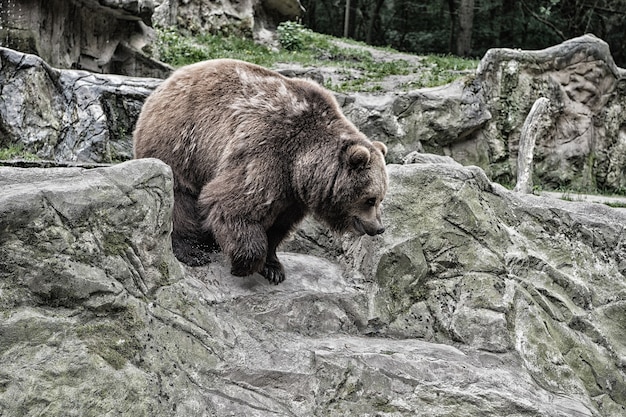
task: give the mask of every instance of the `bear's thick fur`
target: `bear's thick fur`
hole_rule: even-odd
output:
[[[262,67],[239,61],[222,59],[207,61],[180,68],[150,95],[144,105],[134,132],[134,152],[136,158],[155,157],[167,163],[173,169],[175,201],[172,239],[176,257],[191,265],[203,263],[204,246],[216,241],[232,262],[232,275],[245,276],[258,271],[272,283],[284,281],[284,271],[276,255],[276,247],[308,212],[326,223],[335,231],[374,235],[384,232],[379,208],[387,189],[387,177],[384,160],[385,144],[370,141],[342,114],[334,97],[319,85],[309,81],[288,78]]]

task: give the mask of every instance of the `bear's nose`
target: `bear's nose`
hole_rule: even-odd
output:
[[[385,227],[383,227],[379,228],[376,232],[376,234],[381,234],[385,232]]]

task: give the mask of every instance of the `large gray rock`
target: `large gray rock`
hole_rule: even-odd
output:
[[[544,199],[533,196],[519,196],[489,182],[483,171],[477,168],[427,164],[390,167],[392,186],[384,208],[389,223],[387,231],[376,244],[361,240],[346,255],[347,264],[359,270],[373,281],[370,316],[371,330],[375,334],[403,338],[414,337],[455,346],[467,351],[489,352],[500,358],[512,355],[516,358],[502,368],[520,366],[541,388],[580,400],[591,414],[614,416],[624,414],[626,404],[625,343],[620,329],[626,319],[626,275],[625,212],[599,205]],[[579,415],[571,409],[562,415]]]
[[[418,90],[406,93],[390,93],[378,95],[356,93],[345,97],[341,102],[344,113],[366,134],[373,139],[382,141],[387,144],[389,149],[388,160],[393,163],[401,163],[406,155],[416,151],[443,154],[451,154],[445,150],[453,143],[464,140],[484,127],[488,120],[493,117],[483,101],[478,88],[468,87],[464,79],[441,87]],[[459,153],[452,155],[457,159],[477,165],[485,165],[488,161],[475,149],[467,149],[464,160]]]
[[[320,256],[280,252],[289,278],[279,286],[269,285],[263,277],[233,278],[220,253],[209,266],[180,270],[171,253],[169,238],[171,207],[171,172],[156,160],[140,160],[100,169],[0,169],[0,410],[5,415],[88,416],[119,414],[138,416],[411,416],[617,416],[626,413],[625,375],[626,279],[626,214],[607,207],[516,196],[489,182],[481,170],[451,164],[390,166],[390,188],[385,215],[389,231],[376,238],[336,239],[331,252],[317,241]]]
[[[276,28],[277,24],[286,20],[294,20],[304,12],[299,0],[241,0],[237,1],[221,0],[217,1],[197,0],[184,1],[172,0],[155,0],[156,5],[154,17],[154,25],[162,27],[176,26],[180,29],[193,32],[216,33],[228,35],[266,37],[265,31]]]
[[[102,75],[76,70],[60,70],[52,68],[40,58],[34,55],[24,54],[5,48],[0,48],[0,148],[16,146],[41,158],[60,161],[119,162],[132,158],[132,133],[135,123],[145,99],[161,81],[157,79]]]
[[[139,76],[164,77],[171,71],[169,67],[148,57],[140,50],[151,41],[151,17],[154,7],[153,0],[0,0],[0,46],[7,47],[25,52],[39,55],[52,66],[62,68],[78,68],[100,73],[110,73]]]
[[[480,86],[483,99],[493,116],[485,126],[474,134],[449,146],[448,153],[463,164],[476,162],[463,156],[464,149],[482,147],[482,158],[490,164],[482,164],[493,179],[505,182],[514,175],[521,130],[525,119],[535,101],[542,96],[551,101],[552,128],[537,142],[535,152],[535,173],[544,185],[554,189],[559,187],[583,190],[599,190],[617,192],[626,190],[626,176],[624,172],[626,157],[626,70],[617,67],[605,42],[591,35],[586,35],[540,51],[527,51],[504,49],[494,49],[487,52],[477,71],[475,83]]]

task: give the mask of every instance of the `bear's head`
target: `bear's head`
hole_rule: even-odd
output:
[[[328,182],[324,188],[323,195],[314,209],[314,215],[326,223],[334,230],[338,232],[352,232],[358,235],[366,234],[373,236],[383,233],[385,229],[381,219],[381,204],[387,190],[388,182],[384,157],[387,150],[385,145],[381,142],[365,140],[361,140],[351,143],[347,143],[342,148],[338,156],[340,164],[327,172]]]

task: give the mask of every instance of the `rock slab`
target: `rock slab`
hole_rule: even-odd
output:
[[[317,246],[316,254],[279,252],[287,271],[287,281],[275,287],[261,277],[235,278],[228,273],[228,265],[218,252],[209,266],[182,269],[172,256],[169,239],[172,198],[170,170],[157,160],[136,160],[103,169],[62,168],[44,169],[0,168],[0,415],[93,416],[121,414],[139,416],[415,416],[618,416],[626,413],[624,320],[626,316],[626,213],[599,205],[562,202],[531,196],[517,196],[488,181],[483,171],[454,164],[417,164],[389,166],[391,184],[385,210],[387,232],[378,237],[327,239],[308,224],[285,249]]]
[[[86,71],[72,70],[59,70],[51,67],[39,57],[0,47],[0,148],[18,147],[42,159],[62,161],[101,162],[105,163],[125,161],[132,158],[132,133],[136,119],[146,98],[162,80],[156,79],[94,74]]]
[[[148,44],[154,36],[151,29],[154,4],[153,0],[0,0],[0,46],[38,55],[55,67],[81,69],[102,73],[152,77],[165,77],[171,71],[170,67],[151,58],[142,52],[142,48]]]

